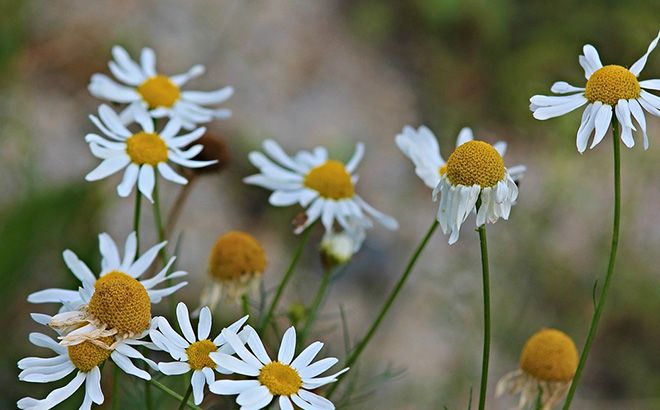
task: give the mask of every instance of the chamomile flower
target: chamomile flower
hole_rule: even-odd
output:
[[[366,231],[367,227],[363,219],[349,218],[347,222],[348,229],[341,227],[337,230],[335,226],[331,230],[326,231],[321,241],[320,248],[322,260],[326,266],[333,266],[347,263],[360,249],[366,237]]]
[[[500,218],[508,219],[510,210],[518,195],[518,188],[507,169],[499,152],[491,145],[482,141],[468,141],[458,146],[447,160],[445,172],[441,173],[440,180],[433,192],[434,200],[440,194],[440,201],[437,218],[444,234],[450,234],[449,244],[453,244],[459,239],[460,227],[470,214],[476,210],[476,226],[479,227],[487,222],[494,223]],[[480,205],[477,211],[476,206],[480,200]]]
[[[29,397],[20,399],[17,403],[18,408],[23,409],[46,410],[54,407],[74,394],[84,383],[85,391],[83,402],[79,409],[91,409],[92,403],[103,404],[104,397],[101,387],[101,373],[100,366],[109,359],[126,373],[147,380],[151,379],[149,373],[136,367],[130,359],[139,359],[144,361],[156,370],[156,364],[145,357],[129,344],[141,344],[134,340],[125,340],[117,341],[111,336],[103,337],[67,347],[59,344],[51,338],[41,333],[30,333],[29,338],[30,342],[39,347],[47,348],[54,352],[56,356],[46,358],[34,357],[24,358],[18,362],[18,367],[22,370],[19,376],[19,380],[28,382],[41,383],[47,383],[61,380],[76,370],[76,375],[63,387],[54,390],[43,399],[37,399]]]
[[[118,83],[104,74],[94,74],[88,87],[91,95],[117,103],[125,103],[130,104],[122,114],[123,123],[129,122],[138,107],[149,110],[149,114],[155,118],[169,117],[178,120],[185,129],[191,130],[198,124],[206,123],[216,118],[223,119],[232,115],[229,109],[211,109],[206,106],[221,104],[231,97],[234,90],[229,86],[213,91],[184,91],[180,88],[190,80],[203,74],[206,69],[201,65],[195,65],[185,73],[171,76],[164,75],[157,72],[155,52],[149,48],[143,48],[140,57],[140,64],[134,61],[121,46],[113,46],[112,53],[114,60],[109,62],[110,71],[123,85]]]
[[[115,112],[108,105],[101,105],[98,111],[99,117],[91,115],[90,119],[108,138],[95,134],[88,134],[85,138],[94,156],[103,160],[96,168],[86,175],[86,181],[96,181],[107,177],[125,168],[123,179],[116,189],[120,197],[128,197],[136,184],[140,192],[153,203],[152,194],[155,183],[155,170],[167,180],[180,184],[187,184],[187,179],[176,173],[168,163],[170,161],[183,167],[196,168],[205,167],[218,161],[199,161],[191,160],[203,149],[203,145],[195,145],[187,149],[183,149],[201,137],[205,133],[205,128],[199,128],[187,134],[177,135],[181,127],[181,122],[176,119],[170,120],[160,132],[156,132],[153,122],[144,109],[140,108],[135,109],[135,118],[142,130],[134,133],[124,126]]]
[[[303,409],[335,409],[332,402],[310,391],[336,381],[338,376],[346,372],[348,368],[329,376],[317,377],[339,361],[335,358],[326,358],[310,364],[324,345],[320,342],[311,343],[295,360],[296,333],[294,327],[288,328],[283,337],[276,362],[270,359],[258,334],[251,327],[245,326],[250,333],[247,339],[248,350],[239,337],[228,329],[224,329],[222,333],[235,351],[239,358],[219,352],[211,353],[210,358],[236,373],[253,378],[249,380],[218,380],[209,387],[212,392],[221,395],[237,395],[236,402],[242,407],[256,410],[266,407],[277,395],[280,410],[294,410],[293,404]]]
[[[569,388],[576,371],[578,363],[578,351],[572,339],[564,333],[555,329],[543,329],[531,337],[524,346],[520,359],[520,368],[504,376],[498,383],[496,389],[496,396],[500,396],[505,393],[521,395],[517,409],[523,409],[529,403],[535,403],[540,393],[541,395],[542,410],[549,410],[562,399]]]
[[[433,132],[427,126],[421,126],[416,130],[410,126],[405,126],[402,132],[396,136],[395,141],[400,150],[413,162],[417,176],[431,189],[436,188],[440,181],[440,177],[445,174],[447,169],[446,162],[442,157],[437,139]],[[456,147],[475,139],[472,130],[467,127],[463,127],[459,133],[456,142]],[[521,180],[526,170],[525,165],[519,165],[508,168],[509,174],[514,181]],[[507,148],[506,142],[499,141],[492,145],[502,157],[505,155]]]
[[[215,243],[210,252],[207,272],[208,272],[209,283],[203,290],[201,296],[201,306],[209,306],[213,311],[222,297],[226,297],[232,302],[237,302],[245,294],[258,285],[260,278],[266,267],[267,261],[265,252],[258,240],[248,233],[239,231],[230,231],[220,236]]]
[[[192,327],[187,306],[183,303],[178,303],[176,310],[178,323],[183,335],[178,334],[164,317],[159,317],[154,319],[157,323],[157,328],[152,328],[149,334],[154,344],[174,358],[177,362],[158,362],[158,370],[167,375],[179,375],[192,371],[191,383],[193,391],[194,403],[198,405],[202,402],[204,395],[204,388],[205,384],[211,385],[215,380],[214,370],[224,374],[231,374],[231,372],[209,358],[209,354],[213,352],[222,352],[228,354],[234,354],[233,350],[222,334],[213,339],[209,339],[212,323],[211,313],[208,307],[201,308],[196,334]],[[228,327],[233,333],[237,332],[249,317],[245,316]]]
[[[312,152],[301,151],[291,158],[274,140],[265,140],[262,148],[271,158],[256,150],[249,154],[249,159],[262,173],[244,178],[246,183],[260,186],[274,191],[268,199],[273,206],[289,206],[297,203],[306,209],[306,221],[296,228],[296,233],[300,233],[308,226],[320,218],[326,231],[331,230],[335,222],[349,230],[349,218],[363,219],[368,226],[372,226],[370,216],[387,228],[393,230],[398,228],[397,221],[375,209],[354,192],[358,177],[354,174],[364,154],[364,144],[358,143],[354,154],[347,164],[328,158],[327,149],[317,146]]]
[[[535,95],[530,99],[533,116],[539,120],[543,120],[563,115],[587,104],[582,117],[576,140],[577,149],[581,153],[586,150],[590,136],[594,134],[590,148],[594,148],[604,137],[609,128],[614,113],[620,126],[622,142],[628,147],[633,147],[635,143],[632,132],[637,130],[633,123],[632,118],[636,121],[642,132],[644,150],[649,147],[644,110],[655,116],[660,116],[660,98],[646,90],[660,90],[660,79],[639,81],[638,77],[645,65],[650,54],[656,47],[660,38],[660,33],[650,44],[646,53],[629,68],[618,65],[603,65],[595,48],[588,44],[583,47],[583,55],[579,55],[579,62],[585,72],[586,83],[585,87],[577,87],[562,81],[554,83],[551,88],[552,93],[568,95],[556,96]]]
[[[132,232],[127,238],[123,258],[121,258],[116,244],[107,233],[99,234],[99,246],[102,257],[101,270],[98,279],[92,272],[71,250],[65,250],[63,255],[66,265],[82,284],[78,291],[59,289],[46,289],[27,296],[30,303],[63,303],[63,308],[49,322],[50,326],[64,334],[61,337],[63,345],[72,345],[101,337],[115,336],[118,341],[144,334],[149,328],[151,320],[151,304],[160,302],[163,297],[170,295],[188,283],[182,282],[166,288],[156,289],[154,288],[165,281],[187,275],[183,270],[167,274],[176,257],[172,257],[161,271],[151,278],[138,280],[148,269],[167,242],[163,242],[152,247],[136,259],[137,243],[136,233]]]

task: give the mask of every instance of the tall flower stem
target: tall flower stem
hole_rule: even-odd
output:
[[[598,325],[604,308],[614,271],[619,238],[621,205],[621,197],[620,156],[620,144],[617,126],[617,120],[613,117],[612,124],[613,136],[614,170],[614,207],[613,228],[608,267],[604,283],[599,296],[589,330],[587,338],[584,345],[577,369],[569,390],[563,409],[568,410],[570,407],[587,359],[594,338],[597,332]]]
[[[260,321],[258,329],[260,333],[266,328],[271,320],[275,310],[283,293],[283,292],[292,276],[293,272],[294,272],[302,253],[311,233],[312,229],[315,224],[312,224],[306,228],[302,235],[288,268],[277,289],[274,297],[266,313]]]
[[[243,313],[244,316],[248,316],[250,313],[250,309],[249,302],[247,294],[243,294],[241,297],[241,302]]]
[[[490,349],[491,329],[490,304],[490,288],[489,269],[487,245],[486,230],[485,223],[478,228],[480,244],[482,267],[483,294],[484,308],[484,337],[481,375],[479,405],[479,409],[484,410],[485,406],[488,380],[488,376]],[[477,210],[481,204],[480,199],[477,203]]]
[[[196,174],[192,173],[188,178],[188,183],[182,186],[169,212],[165,229],[165,233],[167,237],[170,237],[177,223],[183,209],[190,195],[190,193],[194,184],[197,179]]]
[[[191,382],[188,387],[184,396],[182,399],[178,408],[178,410],[182,410],[185,409],[186,406],[189,398],[192,393],[192,382]]]
[[[137,249],[135,253],[139,255],[140,237],[140,229],[141,207],[141,202],[142,194],[136,190],[135,197],[135,206],[133,224],[133,230],[136,234],[136,242]]]
[[[325,269],[321,283],[310,307],[305,321],[305,325],[302,330],[298,339],[300,344],[304,344],[306,338],[312,329],[319,310],[324,300],[330,285],[333,271],[331,267]]]
[[[183,396],[182,396],[156,380],[152,378],[149,382],[151,384],[163,392],[180,402],[183,401]],[[202,410],[200,407],[186,401],[184,402],[188,408],[195,410]]]
[[[429,229],[408,262],[406,267],[400,278],[386,300],[378,315],[365,336],[351,353],[346,361],[345,367],[351,367],[358,359],[363,351],[367,346],[379,327],[382,321],[388,312],[407,280],[417,261],[439,224],[438,220],[434,220]],[[332,385],[327,392],[326,397],[330,398],[339,385],[344,378],[343,376],[340,380]]]

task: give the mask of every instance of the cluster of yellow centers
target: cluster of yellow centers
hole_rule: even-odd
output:
[[[160,135],[156,133],[149,133],[141,131],[128,138],[126,142],[126,151],[132,162],[139,165],[148,164],[154,166],[161,162],[167,161],[168,157],[168,147]]]
[[[139,334],[148,329],[151,319],[151,302],[146,289],[139,281],[122,272],[113,271],[99,278],[95,285],[95,291],[88,305],[88,311],[96,320],[106,325],[108,329],[116,329],[119,334]]]
[[[149,108],[166,107],[172,107],[180,97],[180,90],[178,86],[172,82],[169,77],[161,75],[156,75],[149,78],[136,88],[142,98],[148,104]]]
[[[574,343],[570,337],[561,331],[554,329],[543,329],[532,336],[526,343],[523,349],[520,360],[520,365],[521,369],[538,380],[542,381],[557,382],[567,382],[571,380],[575,374],[578,362],[578,352]]]
[[[267,387],[272,395],[281,396],[289,396],[298,392],[302,386],[302,380],[298,372],[292,367],[286,364],[275,361],[264,366],[260,371],[258,379],[261,384]]]
[[[353,197],[355,191],[351,176],[347,171],[343,163],[335,160],[328,160],[323,164],[312,169],[308,172],[304,179],[304,185],[309,188],[318,192],[321,197],[330,199],[339,200]]]
[[[83,372],[88,372],[108,359],[112,351],[110,348],[114,341],[113,337],[103,337],[96,340],[106,347],[102,347],[89,341],[85,341],[79,344],[68,346],[68,356],[77,369]]]
[[[641,87],[635,75],[624,67],[617,65],[608,65],[599,69],[592,74],[587,82],[585,90],[585,96],[590,103],[598,101],[613,106],[617,103],[619,99],[636,99],[640,97]]]
[[[251,275],[263,272],[265,269],[267,261],[265,252],[260,243],[252,236],[244,232],[238,231],[230,231],[219,237],[211,250],[208,269],[209,275],[213,278],[222,281],[234,281],[239,280],[247,275]]]
[[[189,347],[186,348],[186,352],[188,359],[188,363],[193,370],[200,370],[207,367],[212,368],[216,368],[216,363],[210,358],[209,354],[217,351],[217,346],[210,340],[206,339],[192,343]]]
[[[482,141],[469,141],[457,147],[447,160],[446,167],[446,172],[448,180],[454,185],[459,185],[469,186],[478,185],[483,188],[492,187],[504,179],[505,171],[504,161],[495,148],[491,145]],[[439,172],[442,174],[442,167]]]

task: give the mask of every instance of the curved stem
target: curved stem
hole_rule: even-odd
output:
[[[310,236],[312,229],[315,224],[311,224],[304,231],[287,270],[278,287],[274,297],[266,313],[261,320],[258,328],[260,333],[267,327],[272,318],[274,312],[277,306],[285,288],[291,278],[294,271],[301,256],[303,250]]]
[[[411,257],[405,269],[400,278],[386,300],[377,317],[365,336],[355,348],[346,361],[345,367],[351,367],[358,359],[376,332],[381,323],[407,280],[423,250],[439,225],[438,221],[434,220],[429,229]],[[346,377],[343,377],[330,387],[326,395],[327,398],[330,398],[341,382]]]
[[[484,310],[484,337],[481,376],[479,405],[479,409],[483,410],[485,406],[487,389],[490,349],[491,328],[490,307],[490,294],[489,271],[486,231],[486,225],[484,224],[478,228],[480,243],[482,267],[483,288]],[[477,210],[480,204],[478,201]]]
[[[563,408],[565,410],[569,409],[582,374],[594,338],[597,332],[598,325],[602,314],[610,286],[614,271],[619,237],[621,205],[621,198],[620,157],[620,144],[618,135],[617,122],[614,117],[612,123],[613,135],[614,167],[614,207],[613,228],[611,246],[607,271],[604,282],[591,323],[586,341],[582,350],[579,363],[565,402]]]
[[[139,254],[140,236],[140,229],[141,207],[141,202],[142,194],[136,190],[135,195],[136,197],[135,202],[135,206],[133,224],[133,230],[136,234],[136,239],[137,247],[136,254],[140,255]]]
[[[191,382],[188,387],[184,396],[182,399],[178,408],[178,410],[182,410],[186,407],[189,398],[192,393],[192,382]]]
[[[250,310],[248,298],[247,294],[243,294],[241,297],[241,301],[243,313],[244,316],[248,316],[250,314]]]
[[[302,330],[298,339],[299,344],[304,344],[306,338],[308,334],[312,329],[320,307],[327,293],[331,281],[333,269],[331,268],[327,268],[324,273],[321,283],[313,301],[309,308],[309,312],[305,321],[305,325]]]
[[[183,401],[183,397],[166,386],[156,380],[152,378],[149,382],[151,384],[163,392],[180,402]],[[188,408],[195,410],[202,410],[200,407],[186,401],[185,404]]]

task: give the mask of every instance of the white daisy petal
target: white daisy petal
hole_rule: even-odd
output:
[[[120,197],[125,197],[129,196],[133,189],[136,183],[139,173],[139,165],[132,163],[126,167],[123,178],[121,182],[117,187],[117,192]]]
[[[156,68],[156,57],[154,52],[152,48],[144,47],[141,52],[140,60],[142,71],[149,77],[157,75]]]
[[[334,404],[327,399],[323,397],[308,391],[302,389],[297,393],[301,398],[309,402],[318,408],[325,409],[334,409]]]
[[[85,386],[85,390],[86,396],[89,396],[93,402],[100,405],[104,402],[104,396],[101,387],[101,372],[97,366],[87,373],[86,381]]]
[[[648,58],[650,54],[656,47],[660,38],[660,30],[656,37],[650,44],[648,48],[646,53],[641,57],[630,67],[629,71],[633,73],[635,76],[639,76],[640,73],[644,67]]]
[[[96,181],[104,178],[113,174],[117,172],[121,169],[127,166],[130,162],[130,158],[126,155],[120,155],[122,156],[117,156],[106,159],[93,170],[86,175],[85,178],[88,181]]]
[[[347,172],[351,174],[355,172],[364,155],[365,148],[363,143],[357,143],[355,151],[352,157],[346,165],[345,168]]]
[[[643,135],[643,143],[645,151],[649,146],[649,142],[646,127],[646,119],[641,107],[637,101],[633,99],[628,100],[630,110],[632,115],[635,119],[639,125]]]
[[[653,80],[648,80],[640,81],[639,84],[641,88],[654,90],[660,90],[660,79],[651,79]]]
[[[190,343],[194,343],[196,340],[195,334],[192,327],[189,316],[189,312],[187,307],[183,302],[179,302],[176,308],[176,313],[177,319],[184,336]]]
[[[295,352],[296,340],[296,334],[295,327],[291,326],[285,333],[283,337],[281,342],[280,347],[278,354],[278,361],[286,364],[290,364],[293,358]]]
[[[258,376],[260,372],[259,373],[259,368],[250,365],[245,362],[234,357],[223,353],[218,352],[214,352],[209,354],[210,358],[216,363],[221,366],[235,373],[247,376]]]
[[[141,98],[138,92],[132,88],[121,85],[117,83],[107,76],[103,74],[94,74],[91,78],[90,83],[88,86],[88,90],[93,96],[119,103],[130,103]]]
[[[266,397],[270,396],[272,401],[272,395],[266,386],[259,386],[252,389],[244,391],[237,396],[236,401],[238,405],[249,407],[254,407],[258,403],[262,402]]]
[[[211,313],[209,308],[205,306],[201,309],[199,317],[197,336],[198,334],[198,340],[203,340],[207,339],[210,333],[212,322]]]
[[[287,396],[280,396],[278,400],[279,404],[280,410],[294,410],[294,408],[290,400]]]
[[[149,201],[153,203],[152,195],[155,182],[155,177],[154,170],[152,166],[148,164],[143,164],[140,168],[138,179],[138,189]]]
[[[197,77],[201,75],[206,71],[203,65],[195,65],[189,69],[186,73],[184,73],[177,75],[171,76],[170,79],[174,84],[180,87],[193,78]]]
[[[33,408],[37,409],[42,408],[46,409],[54,407],[75,393],[85,380],[86,374],[82,372],[78,372],[78,374],[65,386],[52,391],[45,399],[39,400],[28,398],[20,399],[17,404],[19,408],[24,409]]]
[[[222,103],[226,101],[233,95],[234,91],[233,87],[229,86],[213,91],[206,92],[204,91],[185,91],[180,94],[182,98],[193,102],[198,104],[205,105],[218,104]]]
[[[112,361],[125,372],[145,380],[150,380],[151,378],[148,372],[138,368],[125,356],[121,354],[114,350],[111,354]]]
[[[605,104],[603,104],[599,109],[595,117],[595,135],[590,148],[594,148],[603,138],[610,127],[610,124],[612,116],[612,106]]]
[[[325,358],[314,363],[300,370],[300,374],[301,378],[306,379],[313,378],[324,372],[340,361],[336,358]]]
[[[202,401],[204,396],[203,392],[205,384],[205,377],[202,371],[198,370],[195,370],[192,375],[191,384],[193,389],[193,393],[194,403],[198,406]]]
[[[209,386],[210,391],[214,393],[220,395],[233,395],[242,393],[244,391],[252,389],[259,386],[261,384],[255,380],[220,380],[215,382]]]
[[[304,410],[319,410],[314,406],[301,398],[296,394],[290,396],[290,399],[299,407]]]
[[[165,241],[151,247],[138,258],[128,269],[126,273],[130,276],[134,278],[138,278],[149,268],[156,258],[161,249],[167,245],[167,241]]]
[[[474,136],[472,131],[469,127],[465,127],[460,130],[460,131],[457,137],[456,143],[456,147],[462,145],[467,142],[474,140]]]
[[[583,92],[586,88],[582,88],[573,86],[566,82],[562,81],[559,81],[554,83],[551,87],[551,91],[554,93],[560,94],[564,94],[574,92]]]
[[[292,367],[299,370],[307,367],[320,351],[324,344],[320,342],[314,342],[301,352],[299,355],[291,364]]]
[[[28,296],[27,301],[30,303],[59,303],[72,302],[80,300],[79,295],[77,291],[61,289],[47,289],[35,292],[29,295]]]

